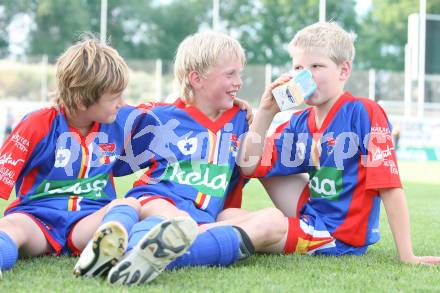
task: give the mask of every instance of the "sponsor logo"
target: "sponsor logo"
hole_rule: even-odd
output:
[[[70,160],[71,155],[71,151],[69,149],[63,148],[59,148],[61,149],[57,149],[55,157],[55,162],[54,167],[57,168],[62,168],[66,166]]]
[[[103,192],[109,180],[109,174],[101,174],[90,178],[86,178],[75,180],[44,180],[36,190],[35,194],[29,197],[32,200],[39,198],[46,197],[66,196],[70,196],[75,195],[94,200],[98,200],[102,198],[106,198],[109,196]]]
[[[328,167],[322,167],[309,177],[311,177],[309,184],[311,197],[316,198],[324,198],[330,200],[338,200],[340,195],[342,191],[342,171],[336,168]]]
[[[0,182],[2,182],[6,184],[7,185],[12,187],[15,183],[14,179],[13,179],[15,175],[15,172],[3,166],[1,166],[0,169]]]
[[[385,164],[383,165],[389,167],[390,171],[390,173],[398,175],[399,174],[397,166],[394,160],[384,160],[383,164]]]
[[[10,140],[12,141],[19,150],[23,152],[27,152],[30,144],[28,139],[27,139],[22,136],[21,136],[19,132],[18,132],[14,134],[13,134]]]
[[[197,138],[193,137],[194,138],[186,138],[177,142],[177,146],[183,155],[191,155],[195,153],[197,149],[197,145],[198,143]]]
[[[383,150],[379,148],[376,149],[373,154],[372,159],[374,161],[384,160],[392,155],[392,151],[395,148],[387,146],[385,150]]]
[[[116,157],[115,151],[116,147],[116,144],[114,143],[107,143],[103,144],[99,144],[99,149],[101,153],[100,162],[103,164],[109,164],[114,161],[115,161]]]
[[[11,153],[4,153],[4,154],[0,156],[0,165],[5,165],[10,164],[8,165],[16,166],[18,163],[23,162],[24,162],[24,159],[20,159],[14,160]]]
[[[181,161],[171,165],[167,169],[164,178],[165,180],[169,180],[181,184],[190,185],[199,191],[208,195],[219,197],[224,197],[228,185],[231,177],[232,171],[228,165],[216,165],[199,162]]]

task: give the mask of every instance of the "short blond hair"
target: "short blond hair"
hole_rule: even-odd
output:
[[[181,42],[177,50],[174,62],[174,77],[175,77],[180,96],[188,103],[193,94],[192,87],[188,80],[188,76],[191,71],[196,71],[202,75],[206,75],[212,67],[216,65],[220,56],[226,54],[233,58],[239,59],[244,66],[246,60],[244,50],[238,41],[224,33],[208,31],[194,34],[187,37]]]
[[[80,41],[68,48],[58,59],[56,65],[56,79],[57,89],[55,97],[55,103],[59,106],[64,105],[68,111],[77,111],[79,103],[87,107],[89,107],[97,102],[105,92],[117,93],[121,92],[127,87],[128,81],[128,66],[116,50],[104,43],[102,43],[88,33],[80,37]]]
[[[309,51],[317,49],[326,52],[329,58],[339,65],[345,61],[353,62],[355,55],[354,41],[356,37],[354,33],[350,33],[341,28],[339,25],[334,22],[318,22],[304,28],[297,32],[288,47],[291,55],[294,48],[300,48]]]

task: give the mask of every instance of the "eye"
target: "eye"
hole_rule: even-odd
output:
[[[313,63],[312,68],[320,68],[324,66],[320,64],[319,64],[314,64]]]
[[[303,69],[303,67],[299,65],[295,66],[292,68],[296,71],[299,71]]]

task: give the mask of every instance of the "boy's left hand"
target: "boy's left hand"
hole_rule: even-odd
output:
[[[237,106],[241,109],[246,111],[247,113],[246,118],[248,122],[248,124],[251,124],[253,120],[254,117],[251,105],[246,101],[238,98],[236,98],[233,100],[233,104]]]

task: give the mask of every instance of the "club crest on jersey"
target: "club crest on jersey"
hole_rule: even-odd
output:
[[[101,153],[100,162],[103,164],[109,164],[115,160],[116,158],[115,150],[116,148],[116,144],[114,143],[106,143],[104,144],[99,144],[99,149]]]
[[[193,137],[194,138],[186,138],[177,142],[177,146],[182,154],[187,155],[191,155],[195,153],[197,149],[197,145],[198,143],[197,138]]]
[[[334,138],[328,138],[327,143],[327,153],[329,156],[332,152],[333,153],[336,142],[336,139]]]
[[[232,134],[231,139],[231,144],[230,151],[231,151],[233,156],[236,157],[237,153],[238,150],[240,146],[240,142],[235,134]]]
[[[57,168],[62,168],[66,166],[70,160],[71,155],[71,151],[68,149],[62,148],[60,148],[56,150],[55,158],[55,162],[54,167]]]

